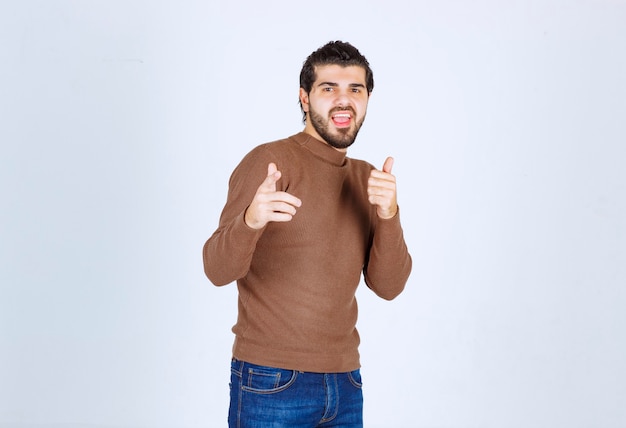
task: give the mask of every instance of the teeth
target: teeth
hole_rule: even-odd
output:
[[[350,116],[351,115],[346,113],[343,113],[339,114],[335,114],[334,117],[342,117],[349,118]]]

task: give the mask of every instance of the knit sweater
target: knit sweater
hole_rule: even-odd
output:
[[[202,248],[206,276],[217,286],[237,281],[238,291],[238,318],[233,330],[235,337],[233,356],[237,359],[260,365],[312,372],[326,373],[351,371],[360,367],[358,346],[356,290],[362,276],[367,286],[382,298],[391,300],[402,291],[410,274],[412,262],[405,243],[398,214],[390,219],[380,219],[367,197],[367,182],[373,166],[366,162],[354,159],[305,133],[300,133],[286,139],[258,146],[246,155],[231,175],[227,199],[217,229]],[[267,165],[274,161],[282,175],[277,184],[277,190],[288,192],[300,198],[302,204],[290,222],[270,222],[261,230],[249,228],[244,221],[244,213],[267,174]]]

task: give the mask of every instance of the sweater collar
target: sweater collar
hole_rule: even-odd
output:
[[[304,132],[300,132],[294,136],[295,141],[301,146],[307,149],[316,156],[325,160],[336,166],[342,166],[345,162],[346,156],[346,152],[339,151],[326,143],[317,139],[309,134]]]

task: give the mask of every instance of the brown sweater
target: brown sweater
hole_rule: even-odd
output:
[[[206,276],[216,285],[224,285],[236,280],[239,292],[237,324],[232,328],[236,336],[233,351],[234,357],[255,364],[313,372],[345,372],[359,368],[356,291],[362,272],[366,285],[382,298],[393,299],[402,291],[409,276],[412,262],[405,243],[398,215],[388,220],[379,219],[367,198],[367,181],[373,165],[352,158],[305,133],[300,133],[286,139],[259,146],[247,154],[231,175],[227,200],[220,218],[219,226],[203,247],[203,259]],[[289,223],[272,222],[259,231],[248,227],[243,220],[245,211],[267,174],[267,164],[274,161],[282,175],[276,187],[302,199],[302,205]]]

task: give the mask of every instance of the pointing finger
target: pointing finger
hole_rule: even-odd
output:
[[[273,174],[277,171],[277,167],[275,163],[272,162],[268,164],[268,176],[272,175]]]
[[[277,169],[276,164],[272,162],[268,164],[268,174],[263,184],[263,185],[268,187],[268,190],[276,191],[276,183],[282,174]]]

